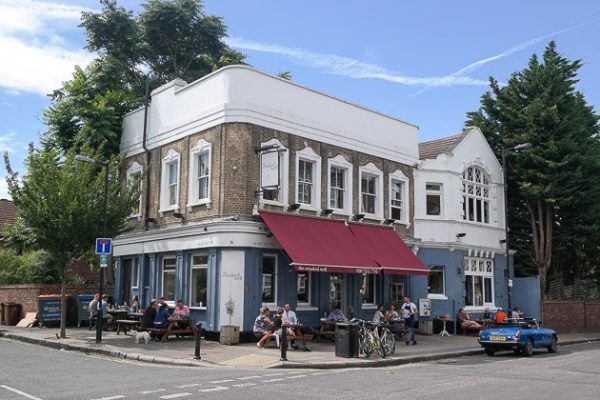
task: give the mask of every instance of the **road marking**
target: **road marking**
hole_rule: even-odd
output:
[[[143,391],[140,393],[144,395],[146,394],[150,394],[155,393],[164,392],[167,390],[165,389],[157,389],[155,390],[151,390]]]
[[[288,376],[287,379],[291,379],[300,378],[306,377],[309,375],[295,375],[293,376]]]
[[[229,379],[223,379],[225,380],[222,380],[212,381],[208,383],[214,384],[218,384],[232,382],[235,380]]]
[[[256,386],[256,383],[244,383],[242,384],[235,384],[231,386],[233,387],[245,387]]]
[[[266,374],[262,376],[264,377],[277,376],[284,375],[284,373],[270,373],[272,374]]]
[[[17,394],[32,400],[42,400],[42,399],[21,391],[17,389],[4,385],[0,385],[0,387]]]
[[[248,376],[246,377],[242,377],[236,378],[239,380],[245,380],[261,378],[261,376]]]
[[[114,396],[108,397],[104,397],[96,399],[93,400],[113,400],[125,398],[127,397],[123,395],[116,395]]]
[[[193,394],[191,393],[178,393],[174,394],[161,396],[158,398],[163,399],[171,399],[190,396]]]
[[[209,392],[220,391],[229,389],[228,387],[218,386],[216,387],[204,389],[199,390],[199,392]]]
[[[283,381],[286,379],[282,378],[275,378],[273,379],[264,380],[261,382],[265,383],[269,383],[279,381]]]
[[[197,383],[195,384],[189,384],[178,386],[176,387],[179,388],[185,388],[201,386],[202,385]]]
[[[314,372],[316,373],[311,373],[310,375],[314,376],[326,374],[323,372]]]

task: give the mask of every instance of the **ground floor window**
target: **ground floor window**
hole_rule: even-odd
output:
[[[378,276],[379,275],[367,274],[363,276],[363,280],[361,290],[363,300],[363,304],[368,305],[375,305],[377,301],[377,289],[379,281]]]
[[[175,257],[171,258],[163,258],[163,280],[162,295],[166,301],[175,301],[175,295],[176,273],[176,258]]]
[[[465,258],[465,293],[466,291],[465,302],[465,306],[483,306],[487,304],[493,304],[494,295],[493,292],[493,261],[491,258],[471,257]]]
[[[299,272],[297,279],[297,304],[310,304],[311,277],[310,273],[306,272]]]
[[[277,275],[276,273],[277,257],[273,255],[264,255],[262,261],[262,302],[265,303],[276,304],[276,289]]]
[[[191,287],[190,306],[195,307],[207,307],[207,295],[208,261],[208,255],[192,255],[191,272]]]
[[[445,281],[444,266],[430,266],[430,273],[428,279],[428,293],[434,295],[445,295]]]
[[[404,284],[402,283],[390,283],[389,287],[390,291],[390,303],[394,304],[397,308],[399,308],[403,302],[404,292]]]

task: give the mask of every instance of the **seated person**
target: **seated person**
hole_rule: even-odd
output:
[[[154,326],[154,321],[156,316],[157,310],[157,303],[156,299],[152,299],[149,306],[144,310],[144,313],[142,321],[142,329],[146,329],[155,327]]]
[[[267,345],[270,340],[275,337],[275,334],[271,332],[270,327],[272,323],[269,317],[270,311],[268,307],[263,307],[260,314],[256,318],[253,327],[253,332],[256,337],[260,339],[257,345],[258,348],[262,348]]]
[[[173,311],[173,317],[179,321],[177,323],[180,328],[184,328],[188,327],[191,319],[189,307],[185,306],[182,299],[178,299],[176,308]]]
[[[471,320],[468,314],[464,308],[460,308],[458,316],[458,321],[460,325],[464,332],[468,331],[469,330],[474,330],[478,331],[482,329],[481,325],[475,321]]]
[[[159,309],[156,314],[154,322],[154,327],[157,328],[167,329],[169,323],[168,319],[172,316],[171,315],[167,306],[165,303],[164,303],[159,306]]]
[[[337,322],[346,320],[346,318],[342,312],[341,313],[341,308],[337,305],[331,312],[327,318],[327,320]]]
[[[502,308],[498,308],[496,313],[495,322],[498,323],[504,323],[506,319],[507,315],[506,312],[504,312]]]
[[[394,333],[401,334],[404,330],[404,322],[402,318],[401,318],[396,310],[395,306],[392,302],[390,305],[390,310],[386,312],[385,319],[390,325],[390,330]]]
[[[354,312],[354,309],[352,305],[348,305],[347,309],[347,313],[346,316],[349,321],[351,321],[357,318]]]
[[[517,307],[514,307],[512,312],[511,313],[511,317],[516,320],[517,319],[523,318],[523,314],[521,310]]]
[[[135,313],[139,312],[140,308],[139,300],[137,295],[133,297],[133,299],[131,307],[129,308],[129,312],[134,313]]]
[[[379,324],[383,322],[385,322],[384,307],[383,305],[378,305],[373,317],[373,321],[371,321],[375,324]]]
[[[284,308],[279,308],[274,315],[272,320],[272,324],[270,328],[271,333],[281,336],[283,321]],[[291,328],[285,328],[287,335],[287,340],[288,350],[291,346],[291,342],[295,339],[295,334]]]
[[[289,304],[284,304],[283,322],[284,324],[297,325],[292,329],[295,337],[300,339],[302,343],[304,351],[309,351],[306,346],[306,342],[305,335],[313,335],[312,328],[303,326],[298,326],[300,323],[295,313],[291,308]]]

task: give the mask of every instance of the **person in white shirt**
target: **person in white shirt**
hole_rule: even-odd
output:
[[[385,322],[384,310],[384,306],[382,305],[378,305],[376,312],[374,314],[373,321],[371,321],[375,324],[378,324],[384,322]]]
[[[292,311],[290,306],[289,304],[285,304],[284,306],[283,321],[284,324],[294,325],[298,324],[298,320],[296,315],[294,311]]]
[[[414,328],[415,319],[418,314],[418,310],[415,304],[411,302],[409,297],[404,297],[404,302],[401,309],[402,313],[402,318],[404,319],[406,328],[408,329],[408,333],[406,337],[405,342],[407,346],[409,345],[412,340],[412,345],[416,345],[417,343],[415,339]]]
[[[304,335],[308,332],[303,331],[303,326],[298,326],[300,322],[299,321],[295,312],[291,308],[289,304],[284,304],[284,310],[282,318],[284,324],[293,325],[297,325],[292,328],[293,333],[295,338],[299,338],[302,343],[302,349],[305,351],[310,351],[306,345],[305,337]],[[298,347],[295,343],[293,346],[294,349],[298,349]]]

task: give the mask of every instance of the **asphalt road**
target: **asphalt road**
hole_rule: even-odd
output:
[[[530,358],[518,357],[508,352],[489,357],[482,355],[395,367],[335,370],[247,370],[218,367],[198,368],[162,366],[89,356],[81,353],[62,351],[0,339],[0,400],[46,400],[189,399],[324,399],[442,399],[446,400],[481,399],[567,399],[580,400],[600,398],[600,342],[560,347],[558,353],[552,355],[540,351]]]

